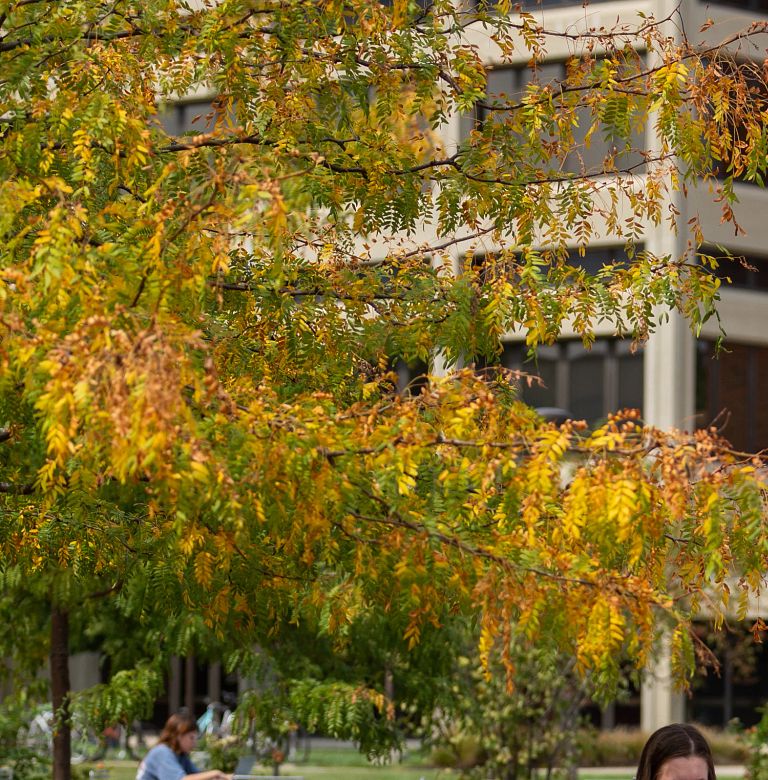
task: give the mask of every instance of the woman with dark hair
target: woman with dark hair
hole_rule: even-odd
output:
[[[646,742],[641,755],[635,780],[716,780],[714,765],[711,750],[705,738],[697,728],[687,724],[672,724],[656,730]]]
[[[194,718],[186,714],[173,714],[168,719],[161,733],[158,744],[149,751],[140,764],[137,773],[136,780],[231,780],[231,776],[219,770],[200,771],[191,760],[189,754],[194,749],[197,738],[197,725]]]

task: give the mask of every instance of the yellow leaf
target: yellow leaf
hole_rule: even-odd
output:
[[[195,577],[198,583],[204,587],[210,587],[213,577],[213,556],[208,552],[204,550],[195,555],[194,567]]]

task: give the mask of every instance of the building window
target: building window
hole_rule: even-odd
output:
[[[768,257],[735,253],[730,257],[714,247],[701,247],[699,254],[715,258],[718,262],[718,268],[712,272],[726,284],[734,288],[752,290],[762,292],[768,291]]]
[[[533,11],[539,8],[574,6],[578,8],[583,8],[584,4],[583,0],[523,0],[520,4],[522,10],[529,11]],[[496,4],[493,2],[485,2],[485,0],[473,0],[473,8],[484,7],[489,7]],[[604,2],[609,0],[588,0],[588,5],[598,4]]]
[[[731,176],[737,181],[761,185],[765,183],[760,170],[764,163],[764,131],[760,117],[768,111],[768,92],[762,62],[741,60],[737,61],[721,56],[714,64],[718,83],[728,95],[724,101],[729,108],[729,113],[713,125],[718,129],[716,137],[710,141],[713,160],[713,173],[721,179]],[[717,106],[713,104],[711,119],[717,116]]]
[[[513,283],[520,283],[521,266],[524,262],[520,252],[506,252],[499,254],[477,254],[472,259],[472,270],[478,274],[479,281],[484,284],[491,283],[496,279],[503,278]],[[580,269],[590,276],[594,276],[609,266],[619,269],[626,268],[630,261],[623,247],[607,246],[609,247],[589,247],[582,256],[575,250],[570,250],[565,262],[568,266]],[[538,253],[546,264],[556,265],[559,261],[554,252],[545,249]],[[635,248],[635,257],[643,251],[643,244],[638,244]]]
[[[693,627],[699,641],[708,647],[717,658],[720,664],[719,672],[702,666],[697,669],[691,685],[691,695],[687,700],[686,720],[717,728],[727,729],[736,717],[741,726],[754,726],[760,719],[760,709],[768,697],[768,652],[763,641],[756,642],[753,634],[751,621],[740,622],[729,620],[728,631],[714,630],[711,623],[696,623]]]
[[[529,356],[525,345],[516,343],[505,344],[501,358],[490,362],[479,357],[474,362],[481,371],[492,370],[494,365],[523,372],[533,379],[519,382],[520,398],[532,407],[568,410],[573,418],[586,420],[590,425],[601,422],[610,414],[622,409],[637,409],[643,411],[643,357],[641,348],[633,350],[631,340],[613,338],[597,340],[590,349],[585,348],[580,340],[565,340],[552,345],[540,346],[534,356]],[[593,276],[607,266],[625,267],[629,260],[623,247],[589,248],[583,257],[572,250],[565,262],[580,269]],[[520,272],[520,256],[517,252],[487,260],[487,254],[473,257],[473,268],[482,283],[490,283],[501,276],[515,284]],[[641,243],[636,248],[636,253],[644,251]],[[545,257],[547,250],[540,252]]]
[[[400,395],[418,395],[429,386],[428,374],[429,368],[427,362],[417,359],[407,361],[401,358],[395,361],[392,369],[397,376],[397,390]]]
[[[413,0],[415,7],[418,8],[420,12],[424,13],[428,12],[431,8],[433,4],[433,0]],[[379,0],[382,5],[390,8],[394,6],[394,0]]]
[[[203,134],[212,132],[215,126],[218,111],[214,103],[214,98],[208,98],[165,104],[158,113],[159,122],[166,133],[171,136],[181,136],[187,133]]]
[[[697,426],[705,427],[715,426],[737,451],[754,452],[768,447],[768,409],[762,397],[761,388],[768,387],[768,347],[734,343],[727,343],[717,354],[714,342],[701,339],[698,343],[697,358]]]
[[[587,350],[580,341],[564,341],[553,345],[539,347],[535,357],[529,357],[524,344],[506,344],[500,362],[506,368],[522,371],[541,380],[529,383],[523,380],[520,384],[521,398],[528,404],[537,408],[548,407],[567,409],[575,419],[584,419],[590,424],[599,423],[610,414],[622,409],[643,409],[643,356],[641,348],[633,352],[631,342],[623,339],[599,339]]]
[[[725,6],[737,8],[746,11],[757,11],[768,12],[768,0],[699,0],[702,4],[714,6]]]
[[[514,112],[520,110],[520,104],[529,85],[549,86],[557,99],[561,86],[587,85],[600,66],[598,59],[589,73],[579,73],[578,65],[565,61],[544,63],[533,69],[528,66],[498,67],[489,70],[487,74],[486,99],[476,105],[472,115],[463,115],[460,120],[461,140],[467,139],[472,130],[482,128],[486,123],[507,121]],[[588,132],[595,121],[592,108],[586,104],[575,107],[576,125],[573,129],[573,147],[562,163],[562,170],[572,174],[598,173],[605,167],[607,158],[614,156],[616,169],[642,173],[646,146],[644,128],[632,127],[628,142],[617,135],[612,136],[607,127],[600,127],[588,136]],[[555,148],[559,139],[553,135],[542,139],[543,145]],[[520,149],[531,146],[526,132],[522,132]],[[633,123],[628,105],[623,107],[627,122]],[[628,100],[623,96],[618,96],[615,100]],[[630,56],[642,57],[641,53]]]

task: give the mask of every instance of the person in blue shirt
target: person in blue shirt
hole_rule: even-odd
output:
[[[137,771],[136,780],[231,780],[232,776],[216,769],[200,771],[191,760],[189,755],[196,745],[197,735],[197,725],[195,719],[187,714],[177,713],[169,717],[161,733],[158,744],[149,751],[141,762]]]

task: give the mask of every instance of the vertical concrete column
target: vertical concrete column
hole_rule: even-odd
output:
[[[437,377],[443,377],[448,375],[449,371],[448,367],[446,365],[443,354],[438,351],[431,356],[430,367],[429,371],[432,376]]]
[[[696,342],[688,323],[677,312],[669,312],[669,321],[662,323],[649,339],[644,349],[644,402],[643,415],[646,422],[660,428],[678,428],[691,431],[695,426],[695,401],[696,383],[695,368]],[[663,319],[667,316],[660,312]]]
[[[694,428],[695,394],[695,340],[686,321],[677,313],[670,313],[668,322],[661,325],[646,345],[644,360],[644,418],[647,423],[666,429],[673,427],[690,430]],[[685,703],[683,694],[675,690],[671,676],[669,646],[666,637],[660,642],[657,660],[645,672],[641,689],[641,728],[649,734],[664,725],[685,720]],[[657,254],[667,253],[650,245],[650,250]],[[648,241],[648,245],[658,242],[657,238]]]
[[[685,702],[683,694],[675,690],[671,675],[671,670],[668,637],[665,635],[660,642],[658,655],[654,663],[646,669],[641,690],[641,729],[649,734],[667,723],[682,722],[685,717]]]
[[[678,313],[661,310],[655,313],[657,329],[647,342],[644,355],[644,394],[643,417],[647,423],[662,428],[678,428],[691,431],[695,425],[695,371],[696,343],[688,323]],[[682,721],[685,716],[685,703],[683,694],[675,690],[672,680],[668,636],[664,635],[659,643],[657,659],[645,670],[641,692],[641,728],[649,733],[666,724]],[[687,243],[687,203],[680,192],[670,191],[661,213],[668,214],[668,206],[674,205],[677,212],[677,234],[664,222],[658,226],[649,226],[645,239],[646,249],[656,257],[668,256],[673,260],[682,253]],[[678,0],[659,0],[655,18],[661,19],[673,16]],[[653,133],[650,118],[647,143],[650,151],[659,150],[659,140]],[[669,25],[669,35],[680,38],[679,26]],[[688,5],[684,2],[682,8],[684,13]]]
[[[457,366],[449,368],[446,364],[445,357],[443,353],[439,351],[434,351],[430,358],[429,372],[432,377],[444,377],[450,374]],[[455,276],[461,274],[461,256],[457,252],[453,252],[450,257],[450,272]],[[453,117],[448,125],[456,132],[455,138],[458,138],[458,117]],[[449,261],[433,257],[432,262],[433,267],[437,268],[440,265],[447,264]]]
[[[692,431],[694,424],[696,381],[695,371],[696,341],[688,322],[678,312],[660,308],[655,313],[657,327],[645,346],[644,357],[644,402],[643,415],[646,422],[660,428],[679,428]],[[673,260],[683,253],[688,240],[686,204],[680,193],[672,192],[668,197],[678,211],[678,233],[673,232],[664,222],[659,227],[651,226],[645,238],[645,249],[657,258],[669,257]]]

